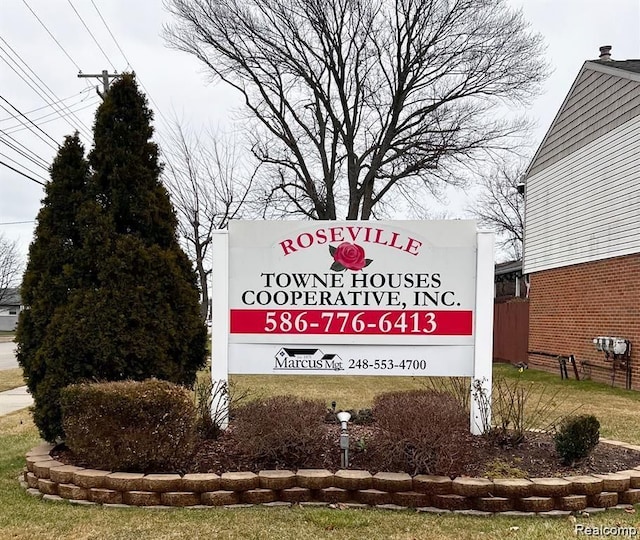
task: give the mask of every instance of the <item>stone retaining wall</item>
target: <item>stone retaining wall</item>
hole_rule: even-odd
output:
[[[347,507],[374,507],[392,509],[412,508],[429,512],[455,512],[479,515],[506,513],[513,515],[533,515],[560,516],[583,510],[590,512],[640,503],[640,467],[608,474],[559,478],[495,479],[459,477],[452,480],[448,477],[382,472],[372,475],[368,471],[340,470],[335,473],[322,469],[261,471],[257,474],[249,472],[228,472],[221,475],[209,473],[187,474],[150,474],[111,472],[66,465],[49,456],[53,446],[44,444],[33,449],[26,456],[26,467],[21,480],[29,493],[50,500],[65,500],[78,504],[93,504],[165,507],[202,507],[264,504],[273,506],[294,504],[307,505],[343,505]]]

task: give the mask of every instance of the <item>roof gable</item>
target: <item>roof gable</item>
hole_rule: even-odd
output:
[[[640,60],[614,61],[595,60],[585,62],[533,158],[526,173],[527,177],[537,173],[608,132],[640,114]]]
[[[18,288],[9,288],[0,290],[1,294],[0,295],[0,306],[17,306],[21,305],[21,301],[20,292]]]
[[[633,73],[640,73],[640,59],[632,59],[623,61],[601,60],[595,60],[591,63],[596,63],[601,65],[623,70],[629,71]]]

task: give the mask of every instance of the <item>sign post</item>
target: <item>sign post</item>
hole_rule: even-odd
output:
[[[472,378],[473,395],[471,410],[471,431],[479,434],[487,424],[490,404],[493,309],[493,235],[477,232],[476,221],[457,221],[321,222],[257,222],[231,221],[228,234],[219,231],[213,238],[213,279],[212,381],[226,381],[228,373],[253,374],[464,376]]]
[[[214,385],[218,384],[228,385],[228,349],[229,337],[228,333],[229,323],[229,297],[228,293],[229,271],[229,236],[227,230],[214,230],[212,235],[213,273],[213,286],[211,291],[212,309],[212,349],[211,380]],[[228,393],[217,391],[212,402],[212,413],[222,410],[221,423],[221,429],[225,429],[228,425]]]
[[[476,299],[474,342],[474,368],[471,381],[470,422],[471,432],[475,435],[483,433],[491,424],[492,355],[493,351],[493,330],[494,264],[494,238],[493,233],[483,232],[477,232]]]

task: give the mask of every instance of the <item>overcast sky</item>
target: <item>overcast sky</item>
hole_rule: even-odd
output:
[[[54,140],[59,143],[79,125],[86,149],[90,149],[90,130],[99,98],[94,90],[99,80],[77,77],[79,70],[86,74],[134,70],[156,116],[156,127],[160,134],[166,133],[166,123],[177,115],[196,129],[210,124],[229,130],[234,108],[241,106],[237,97],[220,83],[212,84],[200,64],[190,56],[166,48],[160,33],[169,16],[158,0],[0,0],[0,160],[39,181],[47,181],[47,169],[56,152]],[[548,61],[554,71],[546,83],[542,93],[526,113],[538,124],[532,142],[534,150],[544,135],[584,61],[597,58],[599,45],[612,45],[613,60],[640,58],[640,0],[509,0],[510,4],[523,10],[534,31],[541,33],[546,43]],[[26,255],[43,194],[42,186],[0,165],[0,233],[19,241],[21,253]],[[467,201],[463,193],[449,193],[449,204],[441,208],[450,217],[463,217]],[[43,131],[36,129],[15,111],[20,111]],[[73,110],[73,115],[62,118],[56,109],[66,115]],[[61,100],[62,108],[48,105]],[[28,159],[9,146],[32,158]]]

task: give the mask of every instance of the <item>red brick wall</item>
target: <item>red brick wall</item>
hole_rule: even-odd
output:
[[[541,352],[553,355],[575,355],[577,362],[585,361],[592,365],[585,369],[593,380],[611,383],[611,362],[606,362],[604,352],[597,351],[592,342],[593,337],[604,336],[625,338],[631,341],[632,388],[640,391],[640,253],[629,256],[620,257],[538,272],[531,275],[530,302],[529,361],[531,367],[559,373],[558,362],[554,357],[532,353]],[[616,386],[624,386],[624,372],[618,371],[615,378]],[[569,374],[573,378],[570,365]]]

